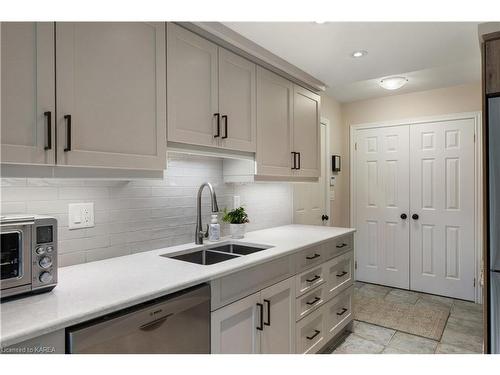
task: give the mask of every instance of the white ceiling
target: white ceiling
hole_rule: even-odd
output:
[[[329,22],[322,24],[310,22],[226,22],[225,25],[321,80],[328,86],[327,92],[341,102],[346,102],[376,97],[450,86],[480,81],[480,57],[479,40],[477,36],[477,23],[465,22],[425,22],[402,23],[378,22]],[[409,78],[408,84],[400,90],[388,91],[378,86],[378,80],[389,75],[403,75]],[[356,59],[349,56],[354,50],[367,50],[369,55]]]

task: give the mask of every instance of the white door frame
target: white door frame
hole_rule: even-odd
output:
[[[327,172],[325,176],[325,198],[326,214],[329,218],[328,222],[325,225],[330,226],[332,222],[331,208],[330,195],[330,186],[331,168],[330,145],[330,120],[324,117],[320,117],[320,128],[319,130],[321,135],[321,125],[325,125],[325,138],[326,136],[325,145],[325,158],[324,162],[325,164],[325,168]],[[320,173],[324,173],[321,170]]]
[[[482,253],[483,255],[483,240],[482,236],[483,228],[483,164],[482,155],[483,151],[482,136],[482,114],[480,110],[476,112],[469,112],[405,119],[383,122],[366,123],[349,125],[350,167],[350,226],[355,227],[356,220],[355,203],[356,205],[355,188],[355,173],[356,173],[354,160],[355,142],[355,132],[362,129],[408,125],[422,123],[448,121],[451,120],[474,119],[474,145],[475,163],[474,174],[475,186],[474,193],[475,197],[474,222],[474,234],[475,284],[475,303],[482,303],[482,288],[484,277],[482,272],[483,264]]]

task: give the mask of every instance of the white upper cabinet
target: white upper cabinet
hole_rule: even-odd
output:
[[[300,86],[294,85],[293,133],[293,151],[295,153],[294,175],[304,177],[320,177],[320,96]]]
[[[284,176],[291,176],[292,172],[291,168],[292,160],[291,150],[293,118],[293,84],[289,81],[265,69],[258,67],[257,70],[257,150],[256,154],[257,170],[257,174],[261,175]]]
[[[221,118],[221,145],[224,149],[228,149],[242,151],[255,152],[256,148],[256,68],[255,64],[231,52],[219,47],[219,58],[218,62],[219,70],[219,107]]]
[[[221,136],[220,114],[218,108],[218,47],[214,44],[183,28],[168,22],[167,27],[168,38],[167,43],[168,121],[168,141],[178,142],[204,146],[218,146],[218,141]]]
[[[18,23],[2,22],[1,26],[1,163],[44,164],[55,164],[55,134],[54,123],[55,111],[54,30],[54,23],[42,23],[22,22]]]
[[[56,23],[57,121],[57,163],[63,165],[157,170],[166,168],[166,100],[165,23],[123,22],[84,22],[80,23]]]

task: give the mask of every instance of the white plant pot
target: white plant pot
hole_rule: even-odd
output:
[[[246,224],[230,224],[230,230],[231,238],[236,239],[240,239],[244,238]]]

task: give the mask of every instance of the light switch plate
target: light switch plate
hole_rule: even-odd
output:
[[[335,191],[336,190],[332,189],[330,191],[330,199],[331,201],[335,200]]]
[[[68,223],[69,229],[79,229],[83,228],[94,227],[94,203],[80,203],[76,204],[68,204]]]
[[[239,208],[241,205],[240,198],[241,197],[236,195],[234,196],[233,197],[233,208]]]

